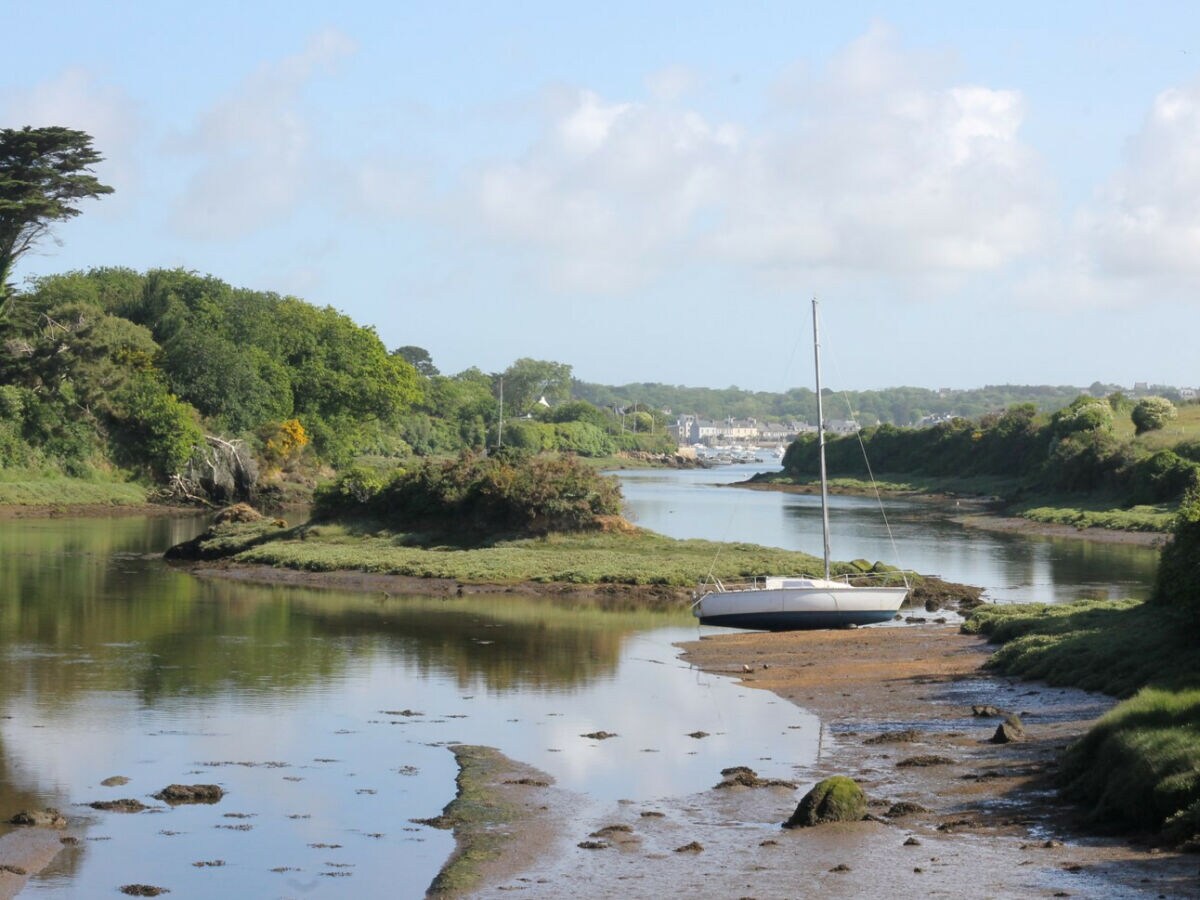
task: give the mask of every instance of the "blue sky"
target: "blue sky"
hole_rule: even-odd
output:
[[[0,76],[0,124],[60,124],[89,131],[106,159],[97,173],[115,189],[19,264],[17,278],[101,265],[186,267],[247,287],[290,293],[375,326],[387,346],[423,345],[443,371],[500,370],[522,355],[570,363],[585,381],[648,381],[775,390],[808,383],[808,298],[819,295],[829,356],[825,381],[835,388],[964,387],[1003,383],[1200,385],[1189,334],[1200,334],[1200,15],[1191,3],[866,3],[277,3],[81,2],[63,6],[0,1],[0,25],[10,38]]]

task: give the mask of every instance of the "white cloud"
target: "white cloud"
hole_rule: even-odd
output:
[[[712,125],[696,114],[672,108],[627,102],[610,104],[589,90],[570,93],[534,148],[522,160],[492,164],[480,173],[476,183],[478,211],[491,235],[502,241],[546,250],[542,263],[544,277],[564,288],[601,291],[625,289],[672,255],[677,244],[686,241],[702,210],[720,198],[715,191],[742,139],[736,128]]]
[[[546,278],[560,286],[615,292],[633,287],[668,265],[716,258],[762,270],[833,268],[867,275],[901,273],[931,285],[998,268],[1032,251],[1044,237],[1047,193],[1036,158],[1019,137],[1024,102],[1017,92],[972,85],[931,83],[942,62],[902,53],[888,30],[876,26],[834,60],[824,75],[785,93],[789,101],[769,123],[754,129],[714,121],[672,102],[671,77],[661,77],[656,101],[609,100],[585,89],[570,93],[553,106],[539,138],[522,159],[496,161],[482,169],[475,188],[478,211],[492,236],[532,252]]]
[[[1165,276],[1181,279],[1194,288],[1200,283],[1200,83],[1186,88],[1172,88],[1157,95],[1141,131],[1130,143],[1124,167],[1111,178],[1092,205],[1081,213],[1078,223],[1081,238],[1087,245],[1097,274],[1124,279],[1161,278]]]
[[[355,51],[354,41],[335,29],[325,29],[312,37],[302,52],[261,68],[242,83],[237,90],[211,108],[192,131],[174,142],[176,149],[199,156],[200,165],[171,214],[172,227],[187,237],[236,238],[283,218],[294,210],[314,182],[318,162],[314,157],[310,129],[301,101],[305,87],[319,74],[331,72],[341,60]]]
[[[93,137],[93,146],[105,159],[95,167],[95,174],[116,192],[97,209],[101,213],[123,208],[137,187],[137,166],[135,162],[135,147],[141,135],[141,123],[133,102],[125,92],[116,86],[100,82],[93,72],[73,66],[25,91],[13,92],[4,97],[4,119],[13,127],[32,126],[36,127],[61,126],[86,132]]]

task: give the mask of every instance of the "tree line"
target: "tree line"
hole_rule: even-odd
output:
[[[1161,428],[1177,414],[1174,405],[1164,398],[1148,397],[1134,403],[1118,393],[1105,399],[1082,395],[1050,415],[1042,413],[1032,404],[1021,404],[974,419],[958,418],[923,429],[904,429],[885,424],[863,430],[862,435],[826,436],[826,455],[830,471],[839,475],[867,476],[871,468],[878,473],[923,475],[937,477],[996,476],[1013,479],[1027,489],[1052,493],[1105,493],[1126,506],[1176,501],[1200,485],[1200,441],[1184,440],[1169,448],[1155,449],[1137,437]],[[814,478],[819,472],[817,436],[808,434],[790,446],[783,460],[785,474],[795,478]],[[1114,427],[1118,416],[1133,422],[1135,437],[1122,439]]]

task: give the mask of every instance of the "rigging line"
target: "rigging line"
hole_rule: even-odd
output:
[[[871,485],[872,490],[884,524],[893,556],[900,568],[900,573],[907,589],[909,583],[904,565],[882,501],[882,496],[877,484],[862,435],[862,428],[857,419],[847,389],[841,389],[840,395],[846,406],[849,420],[854,423],[856,436]],[[840,374],[838,359],[831,349],[827,349],[826,354],[831,360],[836,373]],[[822,318],[822,328],[827,331]]]

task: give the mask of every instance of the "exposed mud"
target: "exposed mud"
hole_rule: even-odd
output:
[[[750,687],[765,688],[822,717],[822,748],[815,765],[796,765],[798,790],[719,790],[581,813],[549,796],[547,813],[564,823],[558,844],[530,847],[538,838],[515,826],[513,846],[536,851],[533,864],[510,866],[508,875],[484,878],[470,890],[476,896],[511,891],[534,897],[724,896],[961,897],[1200,897],[1195,857],[1121,839],[1091,836],[1053,793],[1050,782],[1058,752],[1113,703],[1107,698],[1075,690],[1050,689],[983,675],[978,669],[990,650],[982,640],[941,626],[840,631],[724,635],[685,644],[685,658],[705,671],[737,677]],[[870,804],[863,820],[785,831],[780,827],[812,784],[831,775],[848,775],[863,787]],[[973,706],[1021,714],[1028,739],[1008,744],[990,744],[996,720],[974,714]],[[898,766],[903,760],[923,759],[924,765]]]

